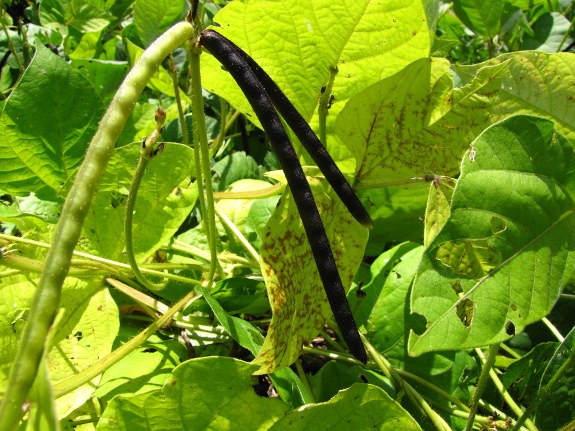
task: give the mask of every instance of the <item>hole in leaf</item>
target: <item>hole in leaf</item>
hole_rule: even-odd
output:
[[[142,351],[144,353],[153,353],[157,351],[157,349],[153,348],[147,348]]]
[[[79,342],[83,337],[83,335],[81,331],[77,331],[79,332],[76,332],[73,336],[77,338]]]
[[[458,317],[463,324],[466,328],[470,327],[473,320],[474,312],[474,305],[472,301],[466,298],[457,303],[456,308],[456,312]]]
[[[515,334],[515,326],[511,321],[507,321],[505,326],[506,334],[510,336],[516,335]]]

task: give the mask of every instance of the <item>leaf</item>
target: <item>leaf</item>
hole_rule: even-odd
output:
[[[193,173],[193,152],[191,148],[178,144],[166,144],[163,152],[152,160],[148,166],[138,193],[135,208],[133,227],[134,248],[137,259],[145,259],[175,233],[192,208],[197,197],[197,187],[189,181]],[[123,248],[125,204],[134,169],[140,154],[140,142],[116,149],[102,178],[99,189],[84,225],[84,233],[89,239],[97,254],[112,259],[118,259]]]
[[[564,16],[557,12],[542,14],[532,26],[534,33],[533,37],[526,36],[522,41],[521,50],[537,50],[549,53],[555,53],[560,51],[562,47],[568,46],[573,40],[571,37],[564,37],[570,32],[570,21]]]
[[[453,178],[436,176],[430,185],[425,217],[424,240],[424,245],[427,246],[441,230],[450,214],[450,207],[455,181]]]
[[[48,28],[55,30],[64,35],[69,33],[69,28],[79,32],[93,32],[101,30],[107,26],[112,19],[111,15],[105,11],[83,0],[43,0],[40,5],[39,14],[42,25]]]
[[[220,199],[217,203],[217,207],[232,221],[242,234],[246,235],[246,223],[251,206],[259,200],[253,199]],[[265,189],[271,187],[270,183],[265,181],[252,179],[243,179],[234,182],[225,190],[228,192],[250,192]]]
[[[575,192],[575,158],[572,145],[554,131],[552,122],[536,117],[514,116],[489,128],[472,144],[476,154],[475,162],[465,157],[452,202],[451,215],[442,230],[426,249],[412,290],[411,311],[425,317],[426,326],[422,334],[411,333],[409,351],[414,354],[440,350],[457,350],[482,346],[503,341],[548,314],[573,271],[575,240],[575,207],[572,197]]]
[[[452,66],[457,81],[463,85],[468,83],[477,73],[487,66],[503,63],[508,65],[507,72],[504,76],[499,91],[494,91],[487,96],[493,101],[491,112],[492,122],[500,121],[511,115],[520,114],[531,114],[545,117],[555,122],[557,130],[571,140],[575,138],[575,117],[573,113],[573,103],[575,99],[575,57],[569,53],[549,54],[538,52],[519,52],[499,56],[487,62],[471,66]]]
[[[133,396],[116,396],[108,405],[97,427],[97,431],[116,430],[138,431],[143,430],[203,430],[207,429],[247,431],[266,430],[286,412],[287,406],[278,399],[257,397],[252,387],[251,374],[257,367],[233,358],[219,357],[208,357],[190,360],[175,368],[172,377],[168,379],[162,389]]]
[[[300,355],[303,344],[312,340],[318,333],[331,313],[325,294],[300,217],[290,192],[288,190],[280,200],[263,233],[263,244],[260,252],[262,273],[265,281],[273,313],[272,320],[264,343],[254,363],[261,365],[258,374],[268,373],[291,364]],[[319,210],[332,248],[344,287],[350,286],[354,275],[361,261],[367,238],[367,230],[355,221],[343,205],[328,188],[326,181],[308,177]]]
[[[550,431],[558,429],[567,424],[575,420],[575,407],[572,401],[575,394],[575,368],[573,365],[573,357],[575,350],[575,328],[572,329],[555,351],[546,368],[541,380],[539,390],[549,383],[549,382],[563,365],[570,359],[572,365],[566,369],[564,374],[560,378],[554,390],[544,399],[537,409],[535,424],[543,431]]]
[[[134,8],[134,23],[141,39],[146,46],[150,45],[154,40],[169,28],[183,18],[186,10],[186,5],[185,0],[156,0],[152,1],[148,0],[136,0]]]
[[[286,430],[293,431],[301,430],[328,431],[347,431],[353,429],[369,429],[386,431],[407,430],[421,430],[416,421],[394,400],[389,397],[386,392],[375,386],[357,383],[346,390],[340,392],[328,402],[309,405],[306,408],[291,412],[283,417],[272,426],[268,431],[282,431]]]
[[[185,348],[178,340],[163,340],[154,334],[152,337],[117,363],[105,371],[94,394],[98,398],[109,401],[116,395],[130,395],[147,392],[151,390],[160,389],[175,367],[189,356]]]
[[[88,59],[74,59],[71,63],[92,85],[97,90],[99,95],[104,101],[108,102],[112,99],[124,78],[128,70],[128,66],[126,62]]]
[[[52,382],[61,380],[89,367],[97,360],[109,353],[119,325],[117,308],[107,290],[102,290],[101,282],[89,281],[68,277],[63,286],[61,305],[65,312],[60,321],[53,341],[55,346],[48,355],[48,367]],[[5,279],[0,290],[0,361],[0,391],[4,391],[7,383],[5,379],[16,353],[18,339],[21,335],[26,320],[32,318],[27,314],[37,285],[29,277],[15,276]],[[61,417],[86,401],[94,391],[94,387],[89,383],[58,399],[57,410]],[[92,381],[97,382],[99,377]]]
[[[449,70],[449,61],[441,59],[422,59],[416,61],[394,76],[381,81],[360,93],[350,100],[336,121],[336,131],[341,140],[347,144],[358,162],[356,185],[363,189],[383,186],[387,183],[431,173],[449,174],[457,171],[462,155],[470,143],[489,123],[490,100],[485,96],[499,88],[501,80],[506,72],[506,64],[480,70],[472,83],[459,89],[452,89],[452,76]]]
[[[455,0],[453,4],[454,11],[458,18],[470,29],[476,34],[488,39],[494,39],[500,30],[501,24],[501,18],[505,8],[507,1],[503,1],[459,0]]]
[[[213,164],[212,169],[217,175],[213,178],[217,185],[217,191],[223,191],[239,180],[244,179],[261,179],[261,174],[258,165],[254,158],[242,151],[238,151],[227,155]]]
[[[0,163],[3,167],[0,188],[3,192],[19,195],[27,195],[33,191],[40,199],[55,200],[57,196],[65,195],[69,180],[74,174],[83,158],[88,143],[95,132],[104,109],[101,100],[87,80],[60,57],[53,54],[39,43],[35,56],[8,100],[0,120]]]
[[[423,6],[421,1],[385,2],[366,0],[338,4],[328,0],[280,0],[268,1],[256,0],[231,3],[221,10],[213,20],[222,27],[217,30],[235,43],[251,56],[267,72],[306,119],[311,120],[315,113],[321,90],[329,80],[331,68],[336,65],[339,71],[335,79],[333,90],[334,100],[328,118],[328,131],[332,131],[333,121],[351,96],[380,80],[397,72],[412,61],[428,56],[433,33],[429,31]],[[206,55],[202,60],[202,78],[205,88],[225,98],[237,109],[250,115],[251,122],[258,123],[240,89],[214,58]],[[328,148],[336,161],[350,157],[344,145],[334,140],[328,143]]]

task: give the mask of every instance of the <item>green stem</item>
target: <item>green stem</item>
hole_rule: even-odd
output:
[[[558,341],[562,343],[565,339],[556,327],[545,317],[542,320],[543,322],[558,340]]]
[[[515,401],[511,396],[497,375],[494,369],[492,367],[489,371],[489,375],[493,383],[502,396],[504,400],[517,417],[520,417],[523,413],[522,409]],[[480,349],[474,349],[483,362],[486,364],[487,360]],[[529,430],[534,431],[537,429],[531,421],[527,421],[526,426]]]
[[[206,198],[206,203],[203,210],[203,214],[204,228],[208,237],[208,241],[210,252],[210,270],[208,276],[208,288],[211,287],[216,270],[223,276],[223,272],[218,262],[217,249],[217,233],[215,219],[215,214],[211,174],[209,148],[207,138],[201,82],[200,61],[201,48],[195,43],[189,42],[189,51],[191,75],[192,107],[192,111],[194,138],[194,146],[196,161],[197,179],[203,177],[203,182],[205,185],[205,195],[201,189],[201,184],[199,184],[200,194],[199,199],[201,204]],[[201,164],[198,155],[198,146],[201,159]],[[203,175],[199,175],[201,171]]]
[[[369,353],[383,373],[387,377],[393,382],[397,390],[404,391],[407,396],[418,409],[431,420],[437,430],[444,431],[452,431],[449,426],[431,407],[416,390],[403,379],[399,375],[395,369],[391,365],[371,344],[364,335],[360,333],[361,338]]]
[[[202,270],[204,266],[198,265],[194,265],[188,264],[184,265],[174,264],[149,264],[139,268],[142,273],[162,277],[187,284],[198,285],[202,285],[202,283],[196,280],[173,274],[161,272],[153,269],[158,267],[170,269],[187,269]],[[94,261],[100,263],[100,267],[104,268],[109,267],[108,274],[115,272],[113,268],[132,269],[129,265],[100,257],[74,250],[73,255],[83,257]],[[50,244],[4,234],[0,234],[0,239],[5,239],[14,242],[45,248],[51,248]]]
[[[528,417],[529,419],[535,412],[542,400],[546,398],[560,382],[560,380],[568,370],[571,370],[575,365],[575,353],[572,349],[568,358],[567,358],[549,381],[539,393],[533,401],[520,417],[511,431],[518,430],[520,426],[525,422],[527,426]]]
[[[89,147],[84,160],[76,175],[75,180],[63,207],[55,232],[52,246],[49,251],[39,285],[31,304],[30,318],[25,325],[10,372],[9,379],[0,410],[0,431],[11,431],[16,429],[22,413],[22,407],[37,373],[38,368],[44,349],[44,340],[59,308],[61,290],[69,268],[72,254],[80,235],[83,222],[89,210],[91,202],[118,138],[143,89],[164,58],[193,35],[193,29],[190,23],[182,22],[174,26],[154,42],[144,53],[124,81],[111,103]]]
[[[320,141],[325,148],[327,144],[327,116],[332,102],[331,97],[335,78],[338,72],[337,66],[332,66],[334,67],[330,67],[330,76],[328,82],[325,87],[322,88],[322,93],[319,102],[318,110],[319,122],[319,135]]]
[[[4,9],[1,9],[0,20],[3,29],[7,40],[8,46],[10,50],[14,56],[20,70],[20,76],[25,72],[25,66],[17,51],[16,51],[11,38],[10,38],[7,27],[4,20],[5,14]]]
[[[244,236],[230,219],[215,205],[215,211],[217,215],[220,219],[222,223],[228,227],[252,257],[255,261],[258,265],[260,261],[260,257],[255,249]]]
[[[214,192],[214,199],[261,199],[277,195],[282,193],[285,189],[286,185],[280,182],[279,182],[271,186],[264,189],[251,191],[233,192]]]
[[[165,283],[159,284],[155,284],[151,282],[140,272],[138,264],[135,257],[133,246],[133,216],[139,188],[148,164],[155,154],[154,147],[161,132],[165,119],[165,111],[159,107],[156,113],[156,127],[148,139],[144,139],[141,150],[141,155],[133,176],[126,204],[124,224],[125,244],[126,255],[130,264],[130,266],[137,280],[146,288],[153,291],[162,290],[166,285]]]
[[[481,372],[473,398],[470,408],[469,418],[466,427],[466,431],[470,431],[472,429],[475,415],[476,415],[479,404],[480,399],[483,392],[486,386],[489,376],[489,371],[491,370],[496,358],[499,348],[499,342],[490,346],[488,356],[484,362]]]

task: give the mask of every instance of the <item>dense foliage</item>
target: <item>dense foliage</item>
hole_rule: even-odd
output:
[[[200,2],[192,24],[187,12],[194,6],[185,0],[2,0],[0,39],[2,110],[0,121],[0,378],[0,431],[19,429],[136,430],[453,429],[572,429],[575,418],[574,313],[575,221],[575,6],[568,0],[455,0],[451,3],[434,0],[245,0]],[[349,354],[332,314],[294,198],[283,171],[245,95],[224,67],[197,43],[200,32],[209,26],[245,50],[273,79],[320,138],[369,213],[375,226],[370,230],[354,220],[294,134],[290,135],[319,209],[369,360],[366,366]]]

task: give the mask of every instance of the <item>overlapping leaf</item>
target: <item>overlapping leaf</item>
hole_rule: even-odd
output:
[[[222,27],[218,30],[252,56],[270,75],[305,118],[312,120],[322,89],[328,82],[331,68],[335,66],[339,69],[333,88],[334,101],[328,119],[328,129],[349,98],[370,85],[398,71],[411,62],[428,55],[432,34],[428,27],[422,2],[416,0],[383,2],[370,0],[335,2],[324,0],[280,0],[270,1],[253,0],[230,3],[213,19]],[[240,89],[213,58],[206,55],[202,60],[202,75],[203,83],[207,89],[220,95],[242,112],[252,112]],[[344,146],[334,141],[328,147],[336,161],[349,156]],[[252,121],[257,122],[253,114]]]
[[[508,64],[507,72],[503,78],[500,90],[487,96],[493,100],[493,105],[491,113],[493,123],[514,114],[529,114],[543,116],[554,121],[559,132],[569,139],[573,139],[575,135],[575,117],[573,107],[573,103],[575,99],[575,56],[568,53],[548,54],[540,52],[518,52],[499,56],[487,62],[470,66],[452,66],[457,80],[460,85],[464,85],[471,81],[479,70],[487,66],[504,63]]]
[[[506,64],[481,69],[473,81],[459,89],[452,89],[452,78],[447,60],[437,59],[421,59],[411,64],[394,76],[381,81],[356,95],[346,106],[337,119],[336,130],[340,139],[348,145],[359,164],[356,176],[356,183],[363,188],[382,186],[387,183],[431,173],[456,173],[461,157],[471,142],[489,123],[490,101],[487,96],[498,89],[506,70]]]
[[[553,122],[535,117],[514,116],[487,129],[473,144],[474,158],[465,157],[460,178],[453,196],[451,215],[443,228],[426,250],[412,291],[411,310],[425,318],[426,325],[423,333],[410,335],[410,351],[415,354],[436,350],[456,350],[500,342],[521,331],[526,325],[542,318],[550,311],[563,287],[573,272],[575,241],[575,175],[575,157],[572,144],[554,131]]]
[[[133,226],[134,248],[137,258],[144,258],[157,249],[160,245],[174,234],[194,205],[197,195],[197,188],[190,180],[193,170],[193,151],[188,147],[178,144],[166,144],[164,151],[151,161],[148,166],[137,196]],[[132,178],[134,168],[140,155],[140,142],[116,149],[102,178],[99,190],[92,205],[84,226],[84,232],[91,242],[91,246],[97,254],[111,258],[118,258],[123,248],[125,203]]]

